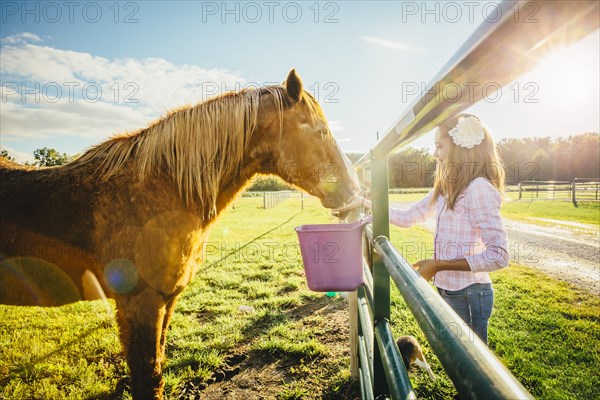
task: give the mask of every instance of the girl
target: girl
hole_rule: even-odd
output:
[[[460,114],[439,126],[436,135],[434,156],[437,161],[434,186],[427,196],[406,210],[390,208],[390,222],[400,227],[409,227],[434,215],[437,221],[434,242],[434,259],[422,260],[413,265],[427,282],[432,279],[441,296],[486,344],[488,323],[492,310],[494,295],[489,273],[507,266],[509,262],[507,239],[500,216],[501,195],[504,191],[504,172],[492,137],[477,117],[469,114]],[[369,199],[357,199],[366,208],[372,207]]]

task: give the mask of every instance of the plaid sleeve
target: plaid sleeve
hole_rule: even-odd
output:
[[[507,236],[503,226],[500,214],[501,198],[500,194],[493,185],[482,177],[473,181],[469,188],[469,217],[474,228],[479,229],[482,242],[486,246],[482,252],[466,257],[468,263],[473,272],[489,272],[506,267],[509,263],[509,255],[507,241]]]
[[[426,196],[418,202],[414,204],[406,210],[397,208],[390,207],[389,215],[390,223],[402,227],[409,227],[415,224],[423,221],[434,214],[435,210],[434,206],[430,204],[433,193],[432,189]]]

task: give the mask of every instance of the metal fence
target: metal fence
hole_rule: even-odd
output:
[[[572,189],[571,182],[567,181],[523,181],[518,184],[518,200],[557,200],[572,201],[572,194],[571,196]]]
[[[578,203],[585,202],[596,202],[600,201],[600,180],[593,178],[576,178],[572,181],[524,181],[518,184],[518,200],[549,200],[570,201],[577,207]]]
[[[357,162],[360,174],[370,178],[373,218],[372,227],[367,227],[365,275],[366,284],[350,295],[351,351],[351,371],[360,381],[363,399],[390,397],[394,399],[416,398],[390,329],[390,277],[396,285],[461,397],[465,399],[523,399],[532,397],[516,379],[445,303],[437,293],[418,274],[389,242],[388,154],[400,146],[411,142],[449,118],[461,112],[482,99],[482,94],[470,91],[467,86],[476,82],[484,84],[492,82],[501,87],[511,82],[530,69],[550,49],[570,44],[596,30],[599,24],[600,2],[594,1],[532,1],[524,2],[504,1],[498,4],[502,18],[482,23],[432,81],[424,95],[417,99],[371,151]],[[532,5],[537,11],[534,24],[514,17],[516,6],[523,16]],[[450,99],[444,98],[443,92],[450,85],[459,88],[458,95]]]
[[[301,200],[299,205],[301,209],[304,209],[304,193],[302,192],[288,190],[286,191],[280,191],[262,192],[263,200],[263,208],[268,209],[272,208],[283,201],[291,198],[295,198]]]
[[[579,202],[596,202],[600,201],[600,182],[598,179],[590,178],[575,178],[572,182],[572,200],[573,204],[577,207]]]
[[[431,189],[432,188],[422,187],[420,188],[394,188],[389,190],[389,194],[405,194],[424,193],[428,193]]]

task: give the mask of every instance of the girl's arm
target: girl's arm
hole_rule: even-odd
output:
[[[500,214],[501,198],[499,192],[486,180],[482,178],[473,181],[469,188],[469,210],[471,222],[474,226],[479,228],[482,241],[486,248],[482,252],[466,257],[468,263],[472,272],[491,272],[508,266],[510,257],[508,251],[507,236],[503,226]]]
[[[389,209],[389,213],[390,223],[402,227],[409,227],[417,223],[424,221],[435,213],[435,207],[430,204],[433,193],[433,188],[425,197],[407,209],[403,209],[391,207]],[[358,207],[362,207],[366,209],[372,209],[372,201],[361,196],[358,196],[352,203],[335,211],[344,211]]]
[[[402,227],[410,227],[416,223],[421,222],[433,215],[435,211],[435,207],[430,204],[433,191],[432,189],[423,199],[412,205],[408,209],[404,209],[389,207],[389,213],[390,223]],[[359,205],[364,208],[371,209],[373,204],[370,200],[362,198]]]
[[[412,205],[407,209],[403,209],[390,207],[389,211],[390,223],[402,227],[409,227],[417,223],[422,222],[431,216],[435,213],[435,207],[431,204],[431,200],[433,193],[432,189],[423,199]]]
[[[471,183],[467,200],[469,203],[471,224],[480,229],[481,238],[486,248],[481,252],[458,260],[439,260],[429,259],[418,262],[414,266],[426,281],[431,280],[436,273],[442,271],[457,271],[490,272],[507,266],[509,262],[509,254],[507,248],[507,236],[502,224],[500,213],[501,198],[498,192],[490,183],[483,179],[478,179]]]
[[[428,259],[420,261],[412,266],[417,269],[421,276],[429,282],[437,272],[448,270],[459,271],[471,271],[470,265],[464,257],[463,259],[453,260],[442,260]]]

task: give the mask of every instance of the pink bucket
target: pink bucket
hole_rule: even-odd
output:
[[[362,229],[365,224],[370,222],[371,218],[364,218],[349,224],[330,224],[304,225],[295,228],[298,235],[308,287],[313,291],[321,292],[342,291],[352,291],[363,284],[362,257]]]

